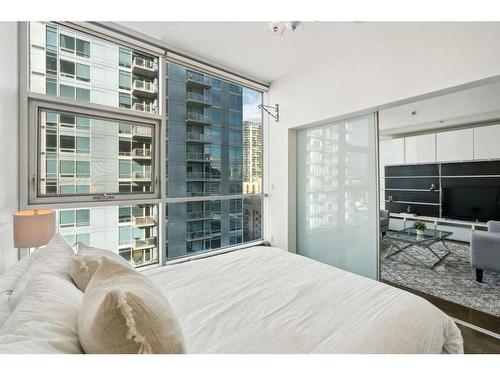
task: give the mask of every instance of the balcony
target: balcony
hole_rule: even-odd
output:
[[[203,124],[207,124],[205,125],[211,124],[211,117],[206,115],[194,112],[187,112],[187,117],[186,121],[192,123]]]
[[[221,214],[217,212],[205,211],[200,211],[198,212],[188,212],[186,215],[186,221],[195,221],[213,219],[219,219],[221,218]]]
[[[136,137],[144,137],[151,138],[152,136],[152,126],[133,125],[124,129],[119,129],[119,137],[123,138]],[[136,103],[139,104],[143,104],[141,103]]]
[[[157,249],[145,248],[147,249],[134,249],[131,254],[130,263],[135,267],[141,267],[153,264],[158,263],[158,256]]]
[[[158,263],[158,259],[157,258],[153,258],[149,260],[146,260],[146,255],[145,257],[144,253],[141,259],[132,258],[131,263],[134,267],[142,267]]]
[[[200,133],[188,132],[186,135],[186,137],[187,141],[196,142],[206,143],[210,143],[211,141],[211,137],[207,134]]]
[[[132,130],[132,136],[137,137],[153,138],[152,137],[152,127],[146,126],[134,126]]]
[[[137,171],[132,173],[132,180],[134,180],[136,182],[151,182],[151,172],[149,171]]]
[[[187,94],[186,102],[189,103],[195,104],[199,104],[203,106],[207,106],[207,107],[212,105],[211,97],[210,96],[199,93],[188,91]]]
[[[151,159],[151,149],[133,148],[131,154],[132,158],[137,159]]]
[[[220,174],[216,174],[203,172],[187,172],[186,179],[189,180],[220,180],[221,178]]]
[[[213,237],[212,236],[212,231],[208,230],[202,230],[198,231],[186,232],[186,240],[189,241],[193,241],[205,239]]]
[[[158,87],[155,83],[147,81],[141,80],[134,80],[133,83],[132,87],[132,91],[133,95],[138,96],[156,97],[158,92]]]
[[[211,154],[199,153],[187,153],[186,156],[186,161],[192,161],[209,162],[213,160],[213,158]]]
[[[186,195],[192,197],[207,196],[220,195],[220,191],[215,191],[217,192],[211,191],[187,191]]]
[[[156,217],[152,216],[147,216],[143,217],[135,217],[133,218],[133,222],[134,226],[139,227],[147,227],[154,226],[157,224],[157,220]]]
[[[186,81],[188,85],[193,85],[205,87],[211,87],[211,79],[208,77],[198,73],[191,72],[187,72],[187,74]]]
[[[133,243],[133,239],[129,239],[127,240],[120,240],[119,243],[119,248],[124,249],[122,248],[132,247]]]
[[[158,113],[158,109],[157,106],[152,104],[143,102],[144,103],[142,103],[137,102],[133,104],[132,109],[138,111],[152,113]]]
[[[157,62],[149,60],[139,57],[134,57],[133,59],[132,70],[135,74],[136,73],[147,76],[156,77],[157,75],[158,70],[158,66]]]
[[[134,250],[152,248],[156,246],[156,237],[151,237],[153,238],[143,239],[134,239],[133,242],[133,246]]]

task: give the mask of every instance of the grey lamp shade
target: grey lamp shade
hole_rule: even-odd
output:
[[[14,247],[19,248],[29,248],[42,246],[48,243],[53,236],[55,231],[55,211],[51,209],[42,209],[38,210],[20,211],[14,214],[13,222],[14,236]]]

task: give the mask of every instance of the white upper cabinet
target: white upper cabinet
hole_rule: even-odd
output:
[[[437,161],[441,162],[452,161],[473,160],[473,128],[460,130],[437,133],[436,136]]]
[[[386,165],[404,164],[404,138],[398,138],[396,139],[384,140],[380,142],[380,151],[379,149],[380,158],[381,174],[383,177],[383,167]]]
[[[493,125],[491,126],[478,127],[474,129],[474,159],[495,159],[500,158],[500,125]]]
[[[405,163],[409,164],[424,163],[430,163],[436,161],[436,134],[426,134],[424,135],[414,136],[405,138]]]

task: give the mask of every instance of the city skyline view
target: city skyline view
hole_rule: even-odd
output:
[[[166,80],[159,83],[162,67],[157,57],[53,23],[30,22],[30,85],[32,92],[105,105],[141,113],[161,114],[166,116],[165,139],[158,139],[160,123],[138,117],[136,121],[125,121],[106,114],[89,115],[61,109],[39,107],[37,132],[39,136],[37,198],[102,196],[135,196],[130,204],[59,210],[57,217],[59,231],[71,246],[78,242],[115,251],[137,267],[159,262],[161,252],[170,259],[262,239],[262,197],[251,195],[262,193],[262,114],[258,106],[263,102],[261,92],[173,63],[166,63]],[[165,147],[165,174],[161,175],[158,156]],[[151,195],[156,202],[146,203],[138,197]],[[181,202],[169,203],[169,198],[182,198]]]

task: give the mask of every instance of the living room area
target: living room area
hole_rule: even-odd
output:
[[[500,82],[486,81],[422,97],[378,111],[379,141],[380,232],[380,264],[381,280],[420,295],[443,308],[448,307],[447,313],[459,320],[482,328],[495,335],[500,334],[500,219],[500,104]]]

